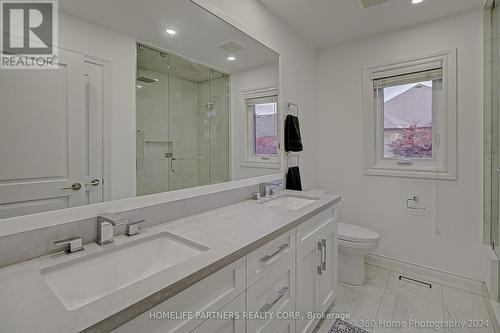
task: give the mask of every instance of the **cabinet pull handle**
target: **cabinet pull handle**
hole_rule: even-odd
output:
[[[266,255],[260,259],[261,262],[265,262],[267,261],[278,254],[289,246],[289,244],[288,243],[284,243],[278,247],[278,250],[271,254],[267,255]]]
[[[289,288],[287,287],[283,287],[283,288],[279,290],[278,295],[271,303],[266,303],[261,307],[259,311],[262,312],[266,312],[270,310],[281,298],[285,295]]]
[[[323,250],[322,253],[322,270],[326,272],[327,268],[327,252],[326,243],[326,239],[322,239],[321,242]]]
[[[317,273],[318,275],[322,275],[323,269],[322,270],[323,264],[323,249],[322,242],[318,242],[317,245],[317,247],[320,252],[320,263],[317,268]]]

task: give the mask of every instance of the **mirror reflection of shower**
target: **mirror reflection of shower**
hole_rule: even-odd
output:
[[[228,75],[173,54],[160,51],[138,44],[137,49],[136,113],[136,130],[137,196],[229,181],[229,79]]]

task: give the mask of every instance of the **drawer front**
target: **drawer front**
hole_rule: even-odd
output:
[[[249,287],[266,275],[276,267],[295,251],[295,228],[274,239],[258,249],[254,251],[247,256],[247,287]]]
[[[279,319],[276,319],[277,313],[287,313],[294,311],[295,303],[295,259],[292,255],[287,258],[266,276],[260,280],[247,290],[247,312],[254,314],[259,314],[263,317],[247,320],[247,333],[266,332],[271,329]]]
[[[244,257],[213,274],[178,294],[119,327],[113,332],[128,333],[144,332],[153,333],[157,332],[166,333],[182,333],[191,331],[202,323],[204,319],[191,317],[178,319],[169,319],[167,315],[173,312],[178,313],[214,312],[218,311],[240,294],[244,292],[245,288],[246,266]]]
[[[336,208],[328,208],[304,222],[298,225],[296,229],[297,237],[297,248],[300,248],[317,237],[320,230],[328,224],[335,220],[337,215]]]
[[[283,317],[285,318],[279,317],[281,318],[274,318],[265,322],[262,321],[263,325],[261,326],[259,325],[257,330],[247,331],[247,332],[270,333],[295,333],[295,324],[293,319],[284,319],[289,317]],[[293,312],[293,304],[288,304],[279,311],[287,314]]]
[[[269,332],[276,333],[295,333],[295,324],[294,320],[279,320],[279,321],[276,327],[271,331]]]
[[[218,312],[219,318],[209,319],[192,331],[194,333],[245,333],[245,321],[242,317],[245,310],[245,293],[243,293]]]

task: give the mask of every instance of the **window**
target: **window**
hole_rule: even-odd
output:
[[[364,106],[363,110],[366,140],[366,174],[395,176],[452,179],[456,179],[456,73],[454,72],[456,60],[455,52],[413,60],[385,66],[367,67],[364,71]]]
[[[278,121],[278,97],[276,89],[262,89],[262,90],[247,92],[244,95],[244,107],[246,114],[246,151],[243,165],[253,167],[267,167],[274,168],[279,167],[279,160],[278,156],[279,150]]]

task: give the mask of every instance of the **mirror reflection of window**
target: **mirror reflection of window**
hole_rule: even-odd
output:
[[[268,163],[276,161],[278,157],[278,146],[279,142],[278,129],[278,96],[274,95],[259,97],[253,97],[251,93],[245,98],[245,103],[247,111],[247,161]]]
[[[254,145],[254,154],[258,156],[276,155],[278,142],[277,137],[277,102],[271,102],[269,103],[263,103],[255,104],[253,109],[254,125],[253,137]]]

